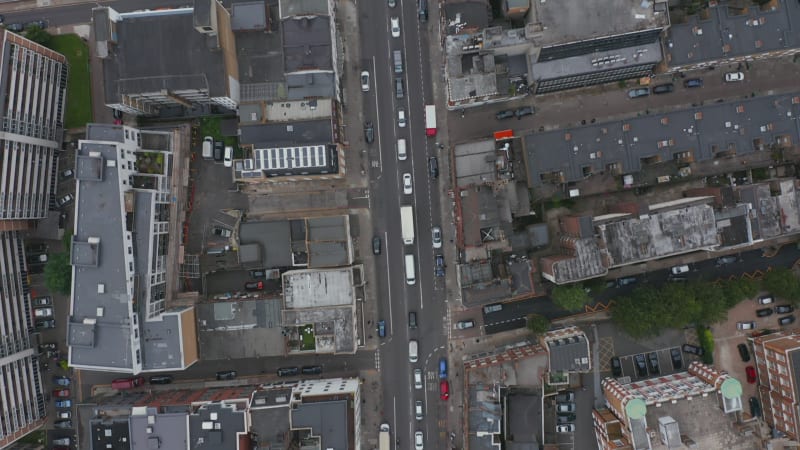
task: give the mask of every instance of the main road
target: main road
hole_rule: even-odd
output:
[[[380,316],[387,324],[387,334],[379,349],[383,401],[382,420],[389,423],[398,448],[411,448],[415,431],[423,431],[426,448],[446,448],[447,402],[439,399],[438,360],[446,355],[446,308],[443,278],[434,278],[431,227],[440,225],[439,180],[429,178],[427,163],[429,157],[438,156],[435,140],[425,136],[424,105],[433,103],[430,68],[429,47],[429,28],[433,22],[422,23],[418,20],[417,5],[414,0],[398,0],[395,8],[382,1],[358,1],[362,66],[372,74],[370,91],[363,95],[363,119],[375,123],[375,141],[369,149],[373,163],[371,172],[372,212],[374,231],[384,242],[382,255],[376,259],[376,273],[382,274],[377,284]],[[414,206],[415,237],[414,245],[404,245],[401,236],[400,205]],[[394,68],[392,53],[396,50],[402,51],[404,66],[402,76],[405,93],[401,99],[396,94]],[[404,260],[405,254],[413,254],[416,262],[416,284],[406,284]],[[414,390],[412,375],[414,368],[422,368],[424,375],[424,389]],[[419,341],[419,361],[414,363],[409,362],[409,339]],[[401,162],[397,156],[397,138],[406,138],[408,158]],[[413,193],[409,195],[402,192],[402,173],[412,173]],[[414,403],[423,400],[425,417],[419,422],[414,419]],[[400,37],[392,37],[389,24],[392,17],[399,17]],[[404,128],[397,126],[397,109],[403,107],[409,124]],[[408,329],[408,314],[411,310],[417,313],[418,329]]]

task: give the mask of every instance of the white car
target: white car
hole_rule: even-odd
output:
[[[369,92],[370,88],[370,76],[369,72],[365,70],[361,72],[360,78],[361,82],[361,88],[362,92]]]
[[[574,432],[575,430],[575,425],[572,423],[569,423],[565,424],[557,425],[556,429],[557,433],[565,433]]]
[[[390,21],[391,23],[391,33],[392,37],[397,38],[401,37],[400,36],[399,18],[397,17],[392,17]]]
[[[224,162],[223,160],[224,167],[232,167],[233,149],[232,147],[225,147],[224,154]]]
[[[397,114],[398,116],[398,125],[401,129],[406,127],[406,114],[404,108],[400,107],[402,108],[398,108]]]
[[[730,72],[725,74],[725,81],[728,82],[733,82],[742,81],[744,80],[744,76],[742,72]]]
[[[423,388],[422,371],[421,369],[417,368],[415,368],[413,373],[414,381],[414,387],[419,390]]]
[[[423,441],[424,441],[424,437],[422,432],[420,431],[416,431],[415,434],[414,438],[415,446],[415,450],[423,450],[424,446]]]
[[[34,316],[37,318],[48,318],[53,316],[54,315],[53,310],[51,307],[45,307],[41,308],[38,308],[34,309]]]
[[[675,266],[671,268],[671,271],[673,275],[678,275],[689,272],[690,270],[689,266],[687,265],[683,265],[679,266]]]
[[[774,300],[772,296],[763,296],[758,299],[758,303],[761,305],[766,305],[770,304],[774,302]]]
[[[752,321],[745,321],[743,322],[738,322],[737,325],[737,329],[740,330],[752,330],[756,328],[756,322]]]
[[[403,190],[404,194],[409,195],[411,195],[413,191],[412,184],[412,177],[410,173],[404,173],[402,177],[403,183]]]
[[[437,249],[442,247],[442,235],[441,228],[437,226],[432,228],[432,242],[433,248]]]

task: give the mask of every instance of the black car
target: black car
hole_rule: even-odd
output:
[[[58,227],[60,229],[64,230],[68,219],[68,213],[64,211],[63,211],[59,214]]]
[[[749,399],[749,403],[750,413],[752,417],[761,417],[762,414],[761,411],[760,403],[756,397],[750,397]]]
[[[678,370],[682,369],[682,357],[680,349],[676,348],[671,348],[670,353],[673,369]]]
[[[518,120],[525,116],[534,114],[534,108],[530,106],[525,106],[527,107],[521,107],[514,111],[514,114]]]
[[[512,110],[503,110],[496,113],[496,118],[497,120],[501,120],[508,119],[514,117],[514,111]]]
[[[264,278],[266,277],[266,273],[264,269],[255,269],[249,271],[251,278],[256,278],[256,279],[260,278]]]
[[[717,266],[721,266],[731,264],[737,262],[737,257],[735,256],[722,256],[724,257],[717,258],[716,263]]]
[[[416,329],[417,327],[417,317],[416,312],[412,311],[408,313],[408,327],[411,329]]]
[[[378,236],[374,236],[372,240],[372,250],[374,255],[380,255],[381,253],[381,238]]]
[[[73,425],[71,420],[67,419],[65,420],[58,420],[54,422],[54,427],[58,429],[69,429],[73,428]]]
[[[703,85],[703,80],[699,78],[692,78],[694,79],[689,79],[684,81],[684,86],[687,88],[691,88],[702,87]]]
[[[778,314],[785,314],[792,313],[793,311],[793,306],[786,304],[782,304],[784,305],[777,305],[775,308],[775,312]]]
[[[647,370],[646,361],[644,354],[638,354],[634,357],[638,376],[643,377],[647,376],[648,374]]]
[[[435,256],[435,276],[438,277],[444,277],[445,275],[445,268],[444,257],[442,254],[438,254],[436,255]]]
[[[38,27],[43,30],[47,28],[48,26],[47,22],[44,20],[37,20],[27,23],[25,26],[25,28],[33,27],[34,26]]]
[[[303,366],[301,370],[301,373],[306,375],[321,374],[323,370],[322,366],[316,365],[312,366]]]
[[[651,352],[649,353],[648,354],[648,360],[650,372],[655,374],[659,374],[660,372],[658,357],[657,352]]]
[[[172,383],[173,379],[173,375],[164,374],[166,375],[155,375],[150,377],[149,379],[149,383],[152,384],[168,384]]]
[[[769,316],[773,314],[773,309],[769,308],[764,308],[756,310],[756,313],[757,317],[764,317]]]
[[[563,391],[558,393],[555,397],[556,402],[563,403],[574,402],[575,399],[575,395],[573,391]]]
[[[224,142],[220,141],[214,141],[213,150],[213,159],[216,161],[224,161]]]
[[[791,324],[795,322],[795,317],[792,315],[788,316],[782,317],[779,320],[779,325],[787,325]]]
[[[364,127],[365,138],[368,144],[369,143],[373,143],[374,141],[374,129],[373,125],[371,121],[366,121]]]
[[[301,370],[297,367],[285,367],[277,369],[277,374],[279,377],[290,376],[298,375],[300,371]]]
[[[666,83],[668,84],[663,84],[655,86],[652,90],[653,94],[663,94],[672,92],[674,89],[674,85],[671,83]]]
[[[750,359],[749,351],[745,343],[739,343],[737,347],[740,357],[743,362],[749,362],[751,358]]]
[[[619,358],[615,356],[611,358],[611,367],[612,373],[614,377],[618,377],[622,376],[622,368],[621,363]]]
[[[216,372],[216,379],[219,380],[231,380],[237,377],[237,372],[234,370],[228,370],[226,371],[222,371]]]
[[[437,157],[430,157],[428,160],[429,176],[434,179],[438,178],[439,174],[438,161]]]
[[[704,350],[700,347],[688,344],[683,344],[682,349],[684,352],[697,355],[698,356],[700,356],[704,354]]]
[[[10,31],[15,32],[20,32],[24,30],[24,25],[20,23],[11,23],[13,24],[9,24],[5,27]]]
[[[568,414],[561,414],[557,415],[557,423],[560,424],[572,423],[575,419],[575,414],[571,414],[567,413]]]

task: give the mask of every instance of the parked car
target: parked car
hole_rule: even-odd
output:
[[[514,117],[514,111],[512,110],[504,110],[497,112],[495,116],[497,120],[501,120],[508,119]]]
[[[392,37],[397,38],[401,37],[400,36],[399,18],[397,17],[392,17],[390,20],[391,33]]]
[[[575,419],[575,415],[573,414],[560,414],[556,416],[557,422],[559,424],[563,424],[572,423]]]
[[[44,352],[50,350],[57,350],[59,346],[55,343],[43,343],[38,346],[40,352]]]
[[[74,171],[69,168],[64,170],[60,173],[61,180],[66,180],[72,178],[74,175]]]
[[[687,265],[682,265],[678,266],[675,266],[671,268],[671,273],[674,275],[678,275],[689,272],[690,270],[689,266]]]
[[[231,380],[236,378],[237,374],[238,373],[234,370],[225,370],[227,371],[222,371],[216,372],[216,379],[219,380]]]
[[[527,106],[519,108],[518,109],[514,111],[514,114],[518,120],[525,116],[534,114],[534,108],[530,106]]]
[[[682,357],[680,349],[676,348],[671,348],[670,353],[672,364],[674,370],[680,370],[682,367]]]
[[[672,92],[674,89],[674,85],[671,83],[668,83],[659,85],[653,87],[653,94],[663,94]]]
[[[447,359],[443,357],[439,359],[439,378],[442,379],[446,379],[448,374],[447,363]]]
[[[750,360],[750,356],[749,351],[746,344],[742,343],[740,343],[737,347],[740,357],[743,362],[749,362]]]
[[[693,88],[702,87],[703,85],[703,80],[700,78],[695,78],[691,79],[688,79],[684,81],[684,86],[687,88]]]
[[[40,19],[41,20],[35,20],[27,23],[25,26],[26,29],[34,26],[39,28],[43,30],[47,28],[48,26],[48,22]]]
[[[360,76],[361,84],[361,88],[362,92],[369,92],[370,88],[370,76],[369,72],[365,70],[361,72]]]
[[[556,394],[555,398],[556,402],[561,403],[565,403],[574,402],[575,398],[575,395],[573,391],[563,391],[561,392]]]
[[[741,72],[730,72],[725,74],[725,81],[728,82],[734,82],[743,81],[744,79],[744,74]]]
[[[770,295],[766,295],[768,296],[763,296],[759,297],[758,302],[758,304],[763,305],[765,305],[770,304],[774,302],[774,298]]]
[[[52,379],[54,384],[60,386],[68,386],[71,384],[71,380],[69,377],[65,376],[54,376]]]
[[[366,121],[364,125],[364,129],[365,137],[367,143],[373,143],[374,139],[374,127],[371,121]]]
[[[649,96],[650,92],[649,88],[643,87],[642,88],[638,88],[632,89],[628,91],[628,95],[631,99]]]
[[[44,329],[55,328],[55,320],[51,319],[47,319],[49,320],[37,320],[35,323],[35,327]]]
[[[775,306],[775,312],[778,314],[785,314],[792,313],[793,311],[793,306],[786,304],[782,304],[784,305],[779,305]]]
[[[441,254],[436,254],[435,257],[435,276],[438,277],[444,277],[445,275],[445,267],[444,256]]]
[[[556,411],[559,413],[572,413],[576,412],[576,407],[575,403],[570,402],[568,403],[557,403],[556,407]]]
[[[13,23],[6,25],[5,28],[13,32],[20,32],[24,30],[24,25],[20,23]]]
[[[640,377],[644,377],[648,375],[645,356],[644,354],[638,354],[634,356],[634,360],[638,376]]]
[[[59,419],[71,419],[71,411],[58,411],[56,417]]]
[[[499,303],[495,304],[493,304],[484,306],[483,308],[484,314],[489,314],[489,313],[501,311],[503,309],[503,305]]]
[[[620,360],[618,357],[615,356],[611,358],[611,365],[612,375],[615,377],[621,377],[622,375],[622,368]]]
[[[249,273],[251,278],[266,278],[266,271],[263,269],[253,269],[255,270],[250,270]]]
[[[34,308],[34,317],[37,318],[48,318],[53,316],[54,315],[53,308],[51,307],[42,307],[38,308]]]
[[[303,366],[301,369],[301,373],[307,375],[311,375],[320,374],[324,371],[323,370],[322,366],[318,365],[314,365],[310,366]]]
[[[37,297],[32,300],[33,307],[37,307],[46,306],[52,305],[52,298],[49,296],[45,296],[41,297]]]
[[[659,374],[660,370],[658,356],[657,352],[649,352],[647,356],[648,360],[649,368],[650,372],[654,374]]]
[[[791,315],[789,316],[781,317],[778,322],[779,322],[779,325],[783,326],[791,324],[795,322],[795,316]]]
[[[693,345],[687,344],[683,344],[682,349],[684,352],[692,354],[699,356],[701,356],[704,354],[704,350],[700,347]]]
[[[559,433],[565,433],[574,432],[575,430],[575,426],[572,422],[568,424],[560,424],[556,426],[556,432]]]
[[[58,420],[54,422],[54,427],[58,429],[69,429],[73,428],[72,421],[70,420]]]
[[[380,255],[381,253],[381,238],[378,236],[374,236],[372,240],[372,250],[374,255]]]
[[[638,281],[636,277],[625,277],[617,279],[617,285],[621,287],[627,285],[636,283]]]
[[[746,368],[746,372],[747,382],[750,384],[755,384],[757,378],[755,368],[752,366],[747,366]]]
[[[213,227],[212,233],[217,236],[224,237],[222,238],[227,238],[231,237],[232,233],[233,232],[229,229],[220,227]]]
[[[281,377],[288,376],[294,376],[299,374],[300,370],[298,367],[283,367],[277,369],[277,376]]]
[[[756,328],[756,322],[754,321],[744,321],[740,322],[737,322],[737,329],[740,330],[752,330]]]
[[[119,378],[112,380],[111,387],[118,390],[124,390],[136,388],[145,385],[145,378],[142,376],[133,377]]]
[[[149,383],[152,384],[169,384],[173,382],[173,376],[168,374],[164,374],[160,375],[155,375],[150,377],[149,379]]]
[[[441,380],[440,383],[440,399],[443,400],[448,400],[449,398],[449,384],[447,380]]]
[[[442,232],[440,227],[436,226],[431,229],[432,238],[432,242],[433,248],[437,249],[442,247]]]
[[[472,320],[461,320],[463,321],[458,321],[456,324],[456,329],[461,330],[472,328],[475,326],[475,322]]]
[[[424,448],[424,436],[422,432],[423,431],[416,431],[414,437],[415,450],[423,450]]]
[[[53,396],[57,398],[68,398],[72,395],[71,394],[70,390],[66,388],[62,388],[60,389],[56,389],[52,391]]]
[[[416,401],[415,402],[415,418],[416,420],[421,421],[424,417],[424,413],[423,402],[419,400],[418,400]]]
[[[749,398],[749,403],[750,413],[752,417],[761,417],[762,414],[759,400],[754,396]]]
[[[70,193],[63,196],[56,200],[57,205],[60,209],[61,208],[65,207],[73,203],[74,199],[74,195]]]
[[[773,314],[773,309],[771,308],[762,308],[757,310],[756,309],[756,313],[757,317],[765,317],[769,316]]]
[[[437,179],[439,175],[438,161],[437,157],[433,156],[433,157],[428,158],[429,177],[433,179]]]
[[[414,386],[417,390],[423,389],[423,385],[422,370],[418,368],[415,368],[413,372]]]
[[[732,264],[738,261],[736,256],[722,256],[724,257],[717,258],[716,263],[717,266]]]
[[[263,290],[264,288],[264,282],[262,281],[248,281],[250,282],[246,282],[244,286],[245,290],[250,291],[254,291]]]
[[[55,407],[58,408],[71,408],[72,404],[71,400],[67,399],[65,400],[56,400],[55,403]]]
[[[380,320],[378,323],[378,331],[379,337],[383,338],[386,334],[385,322],[384,320]]]

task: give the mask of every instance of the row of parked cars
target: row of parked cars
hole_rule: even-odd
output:
[[[576,412],[575,395],[573,391],[562,391],[555,396],[556,404],[556,432],[561,433],[566,433],[575,432],[575,426],[574,422],[576,417]]]
[[[633,359],[636,372],[639,377],[645,377],[649,375],[661,375],[661,370],[659,362],[658,352],[654,352],[642,353],[634,355]],[[672,366],[674,370],[680,370],[683,366],[683,360],[681,350],[676,347],[670,349],[670,357]],[[619,377],[623,376],[622,364],[619,357],[615,356],[611,358],[611,369],[614,377]],[[682,348],[683,352],[699,355],[703,355],[703,349],[699,347],[688,344],[684,344]]]

